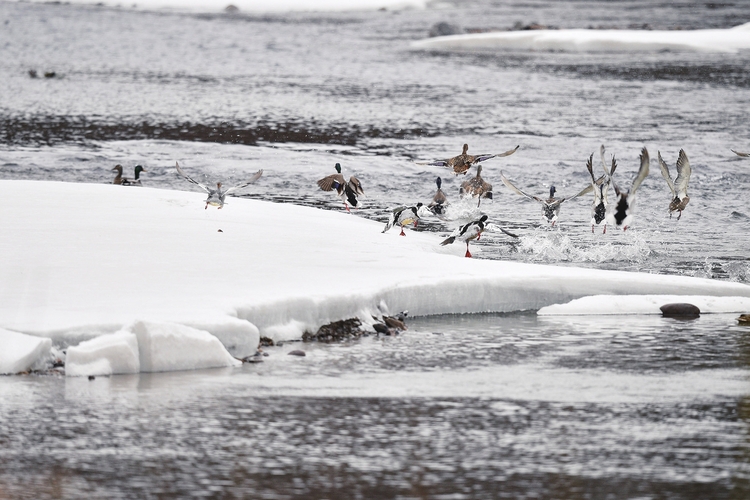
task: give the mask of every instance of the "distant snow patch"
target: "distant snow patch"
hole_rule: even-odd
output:
[[[32,336],[0,328],[0,374],[13,374],[23,372],[34,368],[44,362],[50,356],[51,344],[51,339]]]
[[[537,314],[542,316],[563,315],[604,315],[627,314],[662,314],[660,306],[671,303],[689,303],[698,307],[702,313],[741,313],[750,311],[750,297],[729,297],[677,295],[596,295],[579,298],[564,304],[556,304],[540,308]]]

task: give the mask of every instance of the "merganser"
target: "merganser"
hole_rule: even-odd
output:
[[[615,191],[616,197],[614,205],[614,210],[608,214],[609,222],[619,228],[626,230],[630,225],[634,217],[633,213],[636,191],[648,174],[650,161],[649,154],[645,147],[641,149],[640,160],[640,168],[629,190],[622,190],[612,178],[612,183]]]
[[[487,215],[484,215],[477,220],[470,222],[455,229],[447,239],[440,243],[441,247],[453,243],[457,240],[465,242],[467,248],[465,257],[469,258],[473,257],[469,250],[469,242],[473,240],[478,240],[486,227]]]
[[[394,209],[391,213],[388,221],[382,233],[386,232],[394,226],[399,224],[401,227],[401,231],[400,236],[405,236],[404,229],[403,231],[404,226],[413,224],[416,227],[419,220],[427,214],[429,211],[421,202],[413,206],[401,206]]]

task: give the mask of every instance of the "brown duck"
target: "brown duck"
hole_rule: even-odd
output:
[[[465,174],[471,166],[494,157],[505,157],[514,153],[520,146],[516,146],[514,149],[498,154],[491,154],[469,155],[468,153],[468,144],[464,144],[463,147],[462,154],[448,159],[429,162],[417,163],[421,165],[442,166],[451,169],[454,175]]]

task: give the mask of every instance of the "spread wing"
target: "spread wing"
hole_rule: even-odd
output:
[[[586,167],[590,174],[592,183],[591,186],[593,190],[595,183],[598,187],[600,185],[598,180],[594,178],[593,169],[593,153],[587,161]],[[599,205],[602,201],[602,194],[600,189],[594,189],[595,201],[594,205]],[[599,180],[604,181],[605,176],[601,176]]]
[[[750,157],[750,153],[740,152],[732,149],[731,151],[737,155],[737,156],[744,157]]]
[[[348,188],[352,190],[356,195],[363,196],[365,194],[361,184],[357,177],[353,176],[351,176],[348,184]]]
[[[676,166],[678,173],[674,183],[677,195],[682,200],[687,194],[687,189],[691,172],[691,167],[685,152],[681,148],[678,158]]]
[[[641,152],[640,159],[641,164],[637,175],[633,182],[630,192],[630,194],[634,194],[643,181],[649,173],[650,158],[647,149],[644,147]]]
[[[515,234],[510,232],[496,224],[492,223],[487,223],[485,226],[485,230],[492,232],[501,232],[511,237],[516,238],[520,238]]]
[[[226,195],[232,192],[245,187],[257,181],[263,174],[263,170],[262,169],[257,172],[247,181],[229,188],[225,192]]]
[[[500,157],[506,157],[511,155],[519,149],[520,145],[517,145],[516,147],[510,150],[497,154],[486,154],[474,155],[472,163],[479,163],[487,160],[491,158]]]
[[[414,162],[420,165],[438,166],[445,167],[450,167],[449,163],[450,159],[446,160],[436,160],[428,162]]]
[[[192,183],[197,185],[203,189],[208,193],[210,193],[211,189],[201,183],[196,181],[184,173],[177,162],[176,163],[176,169],[179,175],[181,176],[188,181]]]
[[[332,174],[317,181],[318,186],[325,191],[329,191],[336,190],[340,194],[344,192],[345,186],[345,181],[343,175],[339,174]]]
[[[543,203],[543,200],[535,196],[530,195],[522,191],[512,184],[512,182],[503,174],[505,173],[501,171],[500,175],[503,183],[512,190],[518,194],[533,200]]]
[[[605,146],[601,144],[600,151],[600,157],[604,171],[608,176],[612,176],[614,173],[617,165],[615,157],[613,155],[611,163],[611,167],[608,171],[605,160]]]
[[[661,156],[658,150],[657,155],[661,172],[669,187],[673,198],[675,197],[675,185],[672,180],[670,175],[668,166]]]
[[[560,202],[565,201],[569,201],[593,191],[594,187],[592,183],[585,188],[573,196],[571,197],[565,198]]]

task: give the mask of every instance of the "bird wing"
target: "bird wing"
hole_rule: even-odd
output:
[[[677,175],[674,184],[677,195],[681,200],[687,196],[687,189],[691,173],[691,167],[689,161],[685,152],[681,148],[676,165],[677,171]]]
[[[360,182],[357,177],[353,176],[351,176],[349,181],[348,186],[356,195],[363,196],[365,195],[364,191]]]
[[[605,176],[601,176],[598,180],[594,178],[593,169],[593,153],[587,161],[586,167],[590,174],[592,183],[591,186],[593,190],[594,185],[600,186],[599,180],[604,181]],[[600,189],[594,189],[595,201],[594,205],[599,205],[602,201],[602,194]]]
[[[515,234],[510,232],[496,224],[492,223],[487,223],[485,226],[485,230],[492,232],[501,232],[511,237],[515,238],[519,238],[520,237]]]
[[[438,189],[432,200],[431,206],[436,205],[446,204],[447,202],[447,198],[442,189],[438,188]]]
[[[611,162],[611,167],[608,171],[605,160],[605,146],[601,144],[600,151],[600,157],[604,171],[610,177],[613,175],[617,166],[616,160],[614,154]]]
[[[201,183],[196,181],[184,173],[177,162],[176,163],[176,169],[179,175],[183,177],[183,178],[192,183],[197,185],[203,189],[208,193],[210,193],[211,189],[205,185]]]
[[[650,158],[647,149],[644,147],[641,152],[640,159],[641,164],[637,175],[633,182],[630,192],[630,194],[634,194],[640,185],[649,173]]]
[[[472,157],[473,159],[471,163],[473,164],[482,162],[487,160],[491,158],[500,157],[506,157],[511,155],[519,149],[520,145],[517,145],[516,147],[510,150],[497,154],[487,154],[473,155]]]
[[[331,191],[335,189],[339,194],[343,193],[345,188],[345,181],[343,175],[339,174],[332,174],[317,181],[318,186],[325,191]]]
[[[257,172],[247,181],[237,185],[231,187],[226,190],[224,194],[228,194],[232,192],[245,187],[257,181],[263,174],[263,170],[262,169]]]
[[[573,196],[564,199],[560,201],[569,201],[586,194],[594,190],[594,185],[590,184],[582,190]]]
[[[449,163],[450,159],[446,160],[436,160],[428,162],[414,162],[420,165],[438,166],[445,167],[450,167]]]
[[[661,156],[659,150],[657,154],[661,172],[669,187],[673,198],[675,197],[675,185],[672,180],[671,177],[668,166]]]
[[[541,203],[544,203],[544,200],[535,196],[530,195],[522,191],[512,184],[512,183],[504,174],[501,170],[501,178],[503,183],[512,190],[518,194]]]
[[[750,153],[741,152],[731,149],[732,152],[741,157],[750,157]]]

